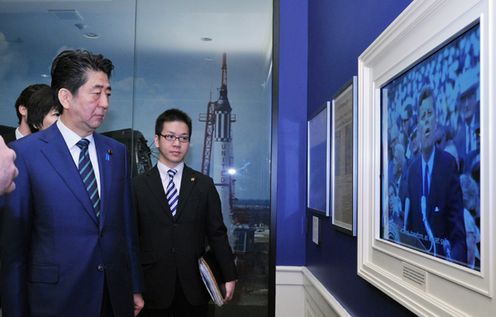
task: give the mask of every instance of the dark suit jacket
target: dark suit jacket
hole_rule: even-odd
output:
[[[7,145],[11,142],[16,141],[15,129],[13,132],[3,135],[2,136],[4,140],[4,141]]]
[[[142,280],[138,258],[135,220],[132,208],[125,147],[117,141],[94,133],[95,143],[99,165],[101,188],[101,218],[97,221],[90,199],[68,148],[56,124],[49,128],[21,139],[10,144],[17,154],[16,164],[20,173],[16,180],[17,189],[8,196],[3,217],[2,290],[4,316],[24,316],[28,317],[47,316],[100,316],[105,279],[115,316],[133,317],[133,292],[142,292]]]
[[[466,237],[463,212],[463,198],[457,170],[456,160],[448,153],[442,150],[436,149],[431,179],[430,190],[427,200],[427,218],[435,238],[446,239],[450,242],[452,259],[466,263],[467,257]],[[422,219],[421,205],[422,185],[422,158],[420,157],[409,167],[408,195],[410,202],[410,209],[407,221],[407,230],[426,235],[426,231]],[[445,256],[443,250],[438,245],[437,249],[438,255]]]
[[[208,303],[209,297],[200,276],[198,266],[198,260],[205,250],[206,238],[218,261],[221,270],[226,281],[236,280],[237,276],[232,251],[228,242],[227,231],[222,218],[220,198],[211,178],[184,165],[178,205],[175,218],[171,214],[162,184],[157,166],[134,179],[134,194],[136,210],[138,215],[138,230],[145,285],[144,297],[147,308],[158,309],[164,309],[169,307],[173,298],[176,280],[180,281],[186,297],[191,304],[196,305]]]
[[[470,151],[467,149],[466,144],[467,139],[466,136],[466,123],[461,118],[458,123],[458,129],[453,139],[457,151],[459,163],[459,170],[462,172],[469,172],[471,167],[471,161],[469,161],[467,157]],[[474,114],[474,130],[480,126],[480,115],[477,107],[477,109]]]

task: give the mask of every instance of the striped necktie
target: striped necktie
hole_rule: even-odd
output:
[[[79,172],[83,181],[85,187],[89,195],[95,214],[98,220],[100,214],[100,200],[98,192],[98,188],[94,172],[89,155],[88,148],[90,141],[84,138],[75,144],[81,149],[78,165]]]
[[[167,172],[169,177],[169,181],[166,190],[166,195],[170,210],[173,216],[175,216],[179,197],[177,189],[173,181],[174,177],[177,172],[177,170],[173,169],[169,169]]]

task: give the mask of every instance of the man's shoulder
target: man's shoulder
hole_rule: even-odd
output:
[[[13,148],[16,152],[25,150],[29,151],[33,151],[42,145],[47,143],[50,133],[47,129],[41,131],[30,134],[21,138],[9,143],[9,147]]]
[[[147,178],[152,177],[153,177],[154,174],[159,175],[158,170],[156,164],[155,166],[141,174],[137,175],[133,178],[133,182],[135,183],[139,183],[144,182]]]
[[[443,162],[443,164],[456,165],[456,161],[455,157],[448,152],[440,149],[436,149],[436,154],[439,160]]]
[[[126,150],[126,145],[116,140],[115,139],[99,133],[94,133],[94,137],[96,141],[97,139],[99,143],[108,146],[112,149],[117,150]]]
[[[3,135],[2,136],[4,140],[4,141],[7,145],[12,142],[16,140],[15,129],[14,131]]]
[[[186,165],[184,165],[184,170],[182,175],[187,174],[200,180],[204,180],[207,181],[213,179],[208,175],[204,174],[199,171],[192,168]]]

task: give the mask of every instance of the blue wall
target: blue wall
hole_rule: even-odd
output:
[[[329,219],[321,219],[321,244],[317,246],[313,244],[305,226],[312,219],[305,213],[306,185],[306,125],[307,115],[313,113],[335,94],[348,81],[357,73],[357,58],[391,22],[410,4],[411,0],[315,0],[309,1],[285,0],[280,2],[279,106],[278,129],[277,260],[277,265],[306,265],[347,310],[352,316],[412,316],[410,312],[357,275],[357,239],[332,229]]]
[[[408,0],[341,0],[321,1],[309,1],[308,102],[308,114],[312,113],[326,101],[331,99],[336,92],[358,72],[357,58],[401,12],[412,1]],[[307,236],[306,251],[306,265],[348,311],[352,316],[409,316],[413,314],[364,280],[357,276],[357,239],[332,229],[330,219],[321,219],[321,244],[317,246],[311,242],[311,238]]]
[[[299,266],[305,264],[305,215],[306,167],[306,131],[307,99],[307,78],[308,8],[308,1],[294,0],[280,0],[279,70],[279,95],[277,160],[277,184],[276,265],[290,265]]]

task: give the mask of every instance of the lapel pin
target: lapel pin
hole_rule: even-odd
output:
[[[195,177],[192,177],[191,180],[193,183],[195,181]]]
[[[111,154],[112,156],[112,150],[108,149],[105,158],[108,162],[110,159]]]

